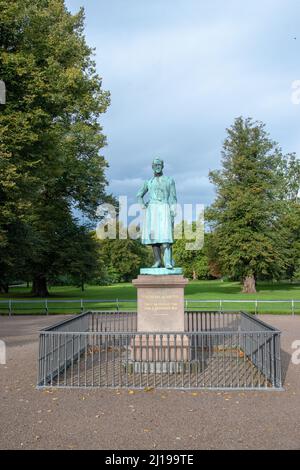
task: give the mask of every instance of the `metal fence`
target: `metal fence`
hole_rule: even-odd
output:
[[[17,314],[45,314],[82,313],[87,310],[106,310],[119,311],[131,309],[136,309],[137,302],[136,299],[85,299],[55,300],[50,299],[28,300],[7,299],[5,300],[0,300],[0,314],[11,316]],[[219,300],[185,299],[185,310],[204,310],[217,311],[245,310],[255,314],[268,312],[271,308],[272,312],[283,313],[288,313],[292,315],[300,314],[300,300],[231,300],[233,299]]]
[[[38,387],[91,387],[122,388],[222,389],[241,390],[277,390],[281,388],[280,331],[243,312],[207,312],[199,311],[185,312],[185,331],[181,333],[175,332],[136,332],[137,312],[108,312],[88,312],[40,331],[38,367]]]

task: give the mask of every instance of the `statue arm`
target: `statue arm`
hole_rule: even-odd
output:
[[[136,196],[139,204],[144,208],[147,207],[147,203],[145,203],[143,199],[144,195],[148,192],[148,183],[146,180],[143,185],[138,192]]]
[[[172,217],[175,217],[176,215],[176,211],[177,199],[175,182],[173,178],[171,178],[170,190],[169,201],[171,212]]]

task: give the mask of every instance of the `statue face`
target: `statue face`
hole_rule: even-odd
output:
[[[152,166],[153,170],[155,175],[158,175],[162,173],[163,166],[161,162],[154,162]]]

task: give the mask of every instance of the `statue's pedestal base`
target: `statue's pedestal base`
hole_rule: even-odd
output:
[[[185,330],[184,299],[184,288],[189,281],[181,275],[170,274],[172,275],[139,275],[137,279],[133,280],[133,284],[137,289],[137,332],[142,334],[135,336],[130,345],[130,350],[131,364],[134,370],[142,373],[151,372],[161,373],[165,372],[176,373],[180,371],[184,362],[189,361],[190,347],[189,338],[183,334]]]
[[[160,267],[162,268],[141,268],[140,271],[140,275],[150,275],[154,276],[169,275],[182,275],[183,273],[183,269],[178,267],[175,267],[171,269],[168,269],[164,267]]]
[[[190,343],[187,335],[175,337],[172,333],[172,335],[145,335],[137,336],[131,344],[132,353],[132,359],[135,361],[141,361],[158,362],[187,361],[189,358],[189,349]]]
[[[162,332],[184,332],[184,288],[189,281],[181,275],[166,275],[160,276],[140,275],[132,281],[133,285],[137,288],[137,332],[152,333],[157,331]]]
[[[177,373],[182,371],[183,364],[190,360],[190,343],[189,338],[185,335],[180,335],[178,336],[173,334],[167,335],[152,334],[148,335],[144,334],[145,335],[138,336],[131,342],[130,347],[131,364],[134,368],[134,372],[151,373]]]
[[[139,275],[138,278],[132,281],[133,285],[137,288],[137,332],[184,332],[184,288],[189,281],[181,275]]]

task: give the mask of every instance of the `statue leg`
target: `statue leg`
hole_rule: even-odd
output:
[[[155,262],[153,266],[151,267],[156,268],[162,267],[161,254],[160,248],[159,245],[154,245],[156,244],[152,245],[152,248]]]
[[[172,256],[172,245],[170,244],[163,244],[164,260],[164,262],[165,268],[170,269],[174,268],[173,267]]]
[[[175,267],[175,262],[173,258],[173,245],[170,245],[171,255],[171,261],[172,267]]]

